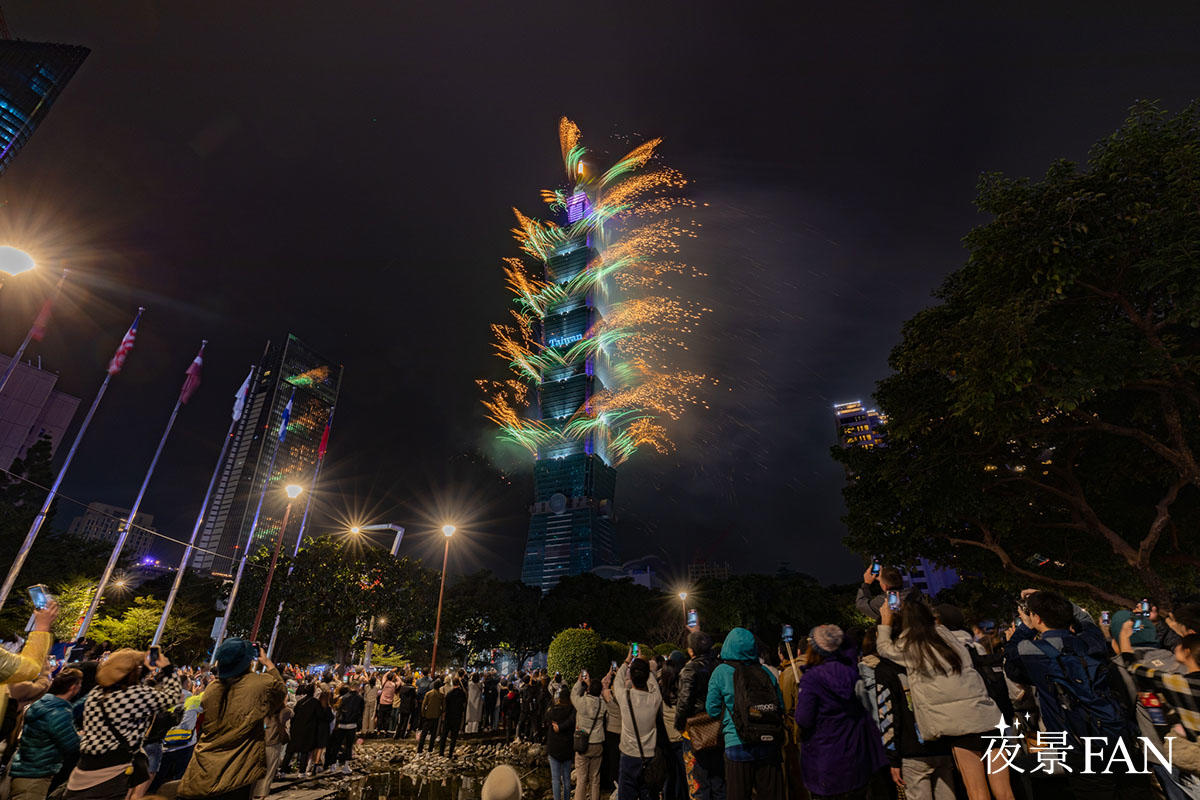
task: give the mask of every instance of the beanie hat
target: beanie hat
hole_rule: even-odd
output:
[[[814,627],[810,634],[814,648],[825,654],[831,655],[836,654],[844,639],[844,634],[841,628],[831,623]]]
[[[123,648],[112,653],[98,668],[96,672],[96,682],[100,687],[108,688],[122,681],[131,673],[143,664],[147,656],[145,652],[127,648]]]
[[[522,794],[522,789],[519,775],[511,765],[501,764],[492,769],[485,780],[481,789],[480,800],[521,800]]]
[[[222,643],[213,656],[217,666],[217,677],[223,679],[234,678],[248,672],[257,652],[253,644],[241,638],[231,638]]]

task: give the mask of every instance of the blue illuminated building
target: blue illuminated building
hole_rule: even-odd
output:
[[[12,40],[0,40],[0,174],[4,171],[44,118],[64,87],[90,52],[88,48],[80,46]]]
[[[607,440],[601,431],[579,439],[564,437],[538,448],[534,469],[535,494],[522,569],[522,582],[548,591],[564,576],[577,575],[615,562],[613,505],[616,471],[607,460]],[[537,387],[536,413],[545,425],[561,432],[579,409],[588,409],[591,398],[603,388],[607,365],[602,354],[582,356],[546,372]],[[540,340],[546,347],[566,350],[589,335],[601,313],[590,291],[580,290],[549,306],[541,320]],[[562,286],[585,270],[596,254],[601,234],[595,231],[567,241],[545,260],[545,281]],[[567,200],[564,217],[568,224],[583,218],[591,209],[587,194],[579,190]]]

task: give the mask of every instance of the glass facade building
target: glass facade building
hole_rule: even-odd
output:
[[[291,334],[281,344],[269,343],[224,463],[201,530],[192,566],[199,571],[229,574],[247,545],[251,552],[274,541],[282,522],[287,501],[282,487],[294,483],[310,489],[325,430],[337,400],[343,367],[321,356]],[[296,544],[302,515],[293,513],[284,536],[284,551],[289,552]],[[290,399],[293,405],[283,443],[279,439],[284,411]],[[254,515],[265,486],[266,492],[258,522],[254,526]]]
[[[881,444],[880,426],[886,422],[886,417],[874,409],[865,409],[861,401],[835,404],[835,417],[840,443],[844,446],[858,446],[870,448]]]
[[[534,500],[522,567],[522,582],[548,591],[564,576],[580,574],[615,562],[613,506],[616,470],[608,463],[606,430],[600,428],[582,438],[563,437],[539,448],[534,467]],[[546,371],[537,387],[536,411],[545,425],[560,432],[579,411],[589,412],[589,401],[602,387],[606,368],[602,352],[594,350]],[[586,338],[600,318],[601,310],[591,293],[582,289],[550,304],[541,320],[540,343],[565,355],[573,345]],[[545,281],[564,287],[588,267],[594,257],[599,234],[594,232],[565,241],[545,262]],[[589,209],[588,195],[578,191],[570,199],[564,213],[568,224],[583,217]]]
[[[45,117],[63,89],[90,52],[87,47],[4,39],[0,41],[0,174],[4,171]]]

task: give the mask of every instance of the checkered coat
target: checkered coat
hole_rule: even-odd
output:
[[[85,769],[94,768],[83,765],[104,758],[105,763],[97,766],[117,764],[110,759],[125,747],[126,741],[136,752],[155,714],[179,703],[182,697],[180,680],[177,672],[169,670],[156,687],[138,685],[110,692],[98,686],[92,689],[85,700],[83,720],[83,730],[80,743],[81,767]],[[101,708],[113,725],[106,724]]]

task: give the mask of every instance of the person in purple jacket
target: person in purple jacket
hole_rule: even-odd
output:
[[[812,629],[805,670],[799,682],[795,720],[800,729],[801,743],[801,772],[806,786],[814,798],[836,796],[854,800],[867,797],[868,785],[875,772],[888,765],[879,732],[855,691],[859,679],[855,643],[847,637],[839,627],[829,624]]]

